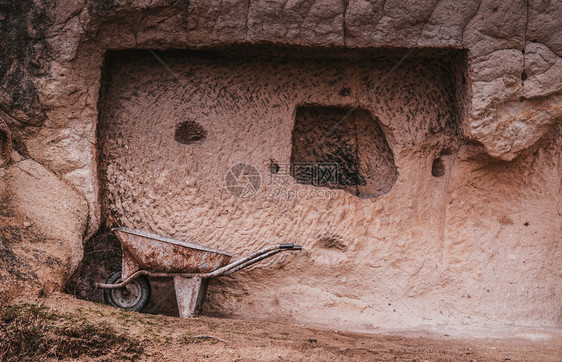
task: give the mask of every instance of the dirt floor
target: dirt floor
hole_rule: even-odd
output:
[[[562,331],[551,331],[543,335],[529,334],[530,338],[517,338],[517,333],[507,338],[470,338],[423,332],[405,332],[389,334],[363,334],[311,328],[287,324],[206,317],[188,319],[123,311],[104,305],[76,299],[70,295],[56,293],[41,299],[30,299],[15,301],[11,305],[34,306],[31,311],[43,310],[48,326],[39,328],[40,324],[36,320],[32,323],[35,331],[42,328],[50,333],[58,330],[58,338],[50,337],[49,342],[57,341],[59,347],[53,346],[45,349],[43,354],[32,356],[36,360],[72,359],[85,360],[109,360],[120,359],[172,361],[195,361],[211,359],[225,361],[276,360],[320,360],[324,361],[341,360],[474,360],[478,361],[499,360],[551,361],[562,360]],[[14,317],[7,318],[5,312],[1,327],[15,340]],[[72,354],[60,347],[73,342],[79,352]]]

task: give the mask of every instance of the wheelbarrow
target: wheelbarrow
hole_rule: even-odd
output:
[[[209,279],[230,274],[283,251],[302,250],[302,246],[298,246],[291,243],[269,246],[236,261],[230,263],[233,254],[224,251],[165,237],[148,232],[121,227],[112,229],[120,241],[122,248],[122,269],[111,274],[105,283],[96,283],[97,287],[104,289],[104,299],[107,304],[131,311],[140,311],[150,299],[151,287],[147,277],[173,277],[176,296],[180,317],[187,318],[199,315],[204,301]]]

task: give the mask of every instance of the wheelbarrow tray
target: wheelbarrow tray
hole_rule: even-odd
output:
[[[207,273],[220,268],[228,264],[232,258],[233,254],[220,250],[161,236],[144,231],[121,227],[112,229],[122,243],[122,278],[126,279],[138,270],[145,270],[154,273]]]

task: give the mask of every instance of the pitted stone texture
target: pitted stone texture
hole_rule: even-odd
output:
[[[472,89],[472,107],[470,117],[467,123],[468,135],[482,143],[490,155],[505,160],[511,160],[518,156],[521,151],[532,145],[562,121],[559,101],[562,89],[562,59],[555,54],[545,45],[531,42],[525,47],[524,52],[514,49],[496,51],[474,63],[472,69],[473,78]]]
[[[498,105],[497,110],[497,129],[493,131],[502,137],[494,140],[500,144],[503,142],[506,148],[504,152],[509,153],[518,154],[530,144],[533,144],[545,135],[544,134],[553,129],[552,124],[552,120],[562,120],[562,94],[548,99],[526,100],[508,102]]]
[[[405,46],[416,46],[422,31],[426,23],[431,16],[438,0],[433,0],[429,1],[391,1],[381,2],[378,9],[373,8],[368,6],[359,8],[358,10],[366,10],[367,14],[359,13],[350,13],[349,17],[356,17],[351,19],[351,24],[357,27],[349,33],[356,34],[361,34],[356,37],[361,40],[368,39],[368,43],[374,43],[382,45]],[[362,25],[361,18],[368,14],[373,10],[374,20],[378,18],[376,25],[371,33],[362,29]],[[373,26],[373,22],[365,22],[368,27]],[[357,9],[353,6],[352,10]],[[345,25],[348,26],[347,20]],[[378,14],[381,15],[379,19]]]
[[[249,5],[251,1],[241,0],[215,1],[198,0],[189,2],[188,26],[190,41],[196,44],[212,44],[245,41],[247,36],[248,28]]]
[[[418,45],[423,46],[444,46],[463,47],[463,34],[468,23],[474,16],[478,10],[482,0],[461,1],[451,0],[440,0],[434,7],[431,15],[423,27]]]
[[[296,1],[288,0],[276,2],[265,0],[249,1],[249,7],[247,27],[248,32],[246,41],[273,41],[278,42],[281,38],[286,42],[304,45],[342,45],[344,41],[344,30],[343,25],[345,9],[344,2],[325,0],[314,0]]]
[[[559,1],[528,1],[528,22],[526,35],[527,41],[538,42],[544,44],[560,57],[562,57],[562,7]]]
[[[31,293],[41,291],[46,292],[61,289],[69,276],[78,265],[83,255],[82,238],[86,229],[88,208],[86,203],[73,189],[44,167],[31,160],[22,160],[11,165],[0,173],[1,215],[0,235],[1,247],[12,258],[1,258],[0,276],[4,279],[0,288],[0,298],[7,296],[3,294],[14,294],[25,292]],[[25,266],[24,270],[6,275],[1,271],[19,268]],[[20,232],[12,233],[19,228]]]
[[[524,70],[526,78],[524,82],[523,95],[524,98],[543,98],[551,95],[562,94],[562,82],[559,80],[562,79],[562,58],[553,53],[551,49],[545,45],[540,43],[531,42],[526,45],[525,52],[525,68]]]
[[[209,308],[217,312],[267,318],[270,312],[256,305],[246,314],[244,303],[232,303],[243,293],[242,301],[268,305],[277,299],[276,314],[285,318],[322,318],[321,305],[333,299],[333,311],[350,308],[337,323],[355,323],[361,315],[358,311],[376,304],[369,295],[385,300],[393,298],[383,283],[358,277],[383,264],[394,264],[386,278],[401,269],[400,281],[406,291],[418,294],[441,283],[434,273],[438,266],[440,243],[435,236],[440,233],[446,177],[438,179],[431,175],[432,162],[444,148],[453,153],[458,149],[454,75],[450,64],[456,53],[431,52],[422,57],[412,56],[373,92],[368,93],[405,52],[330,52],[330,58],[300,49],[280,53],[270,48],[250,48],[236,53],[193,52],[157,53],[179,78],[169,73],[152,55],[145,52],[120,52],[109,58],[100,107],[99,134],[104,211],[110,224],[143,229],[245,255],[266,245],[286,241],[302,242],[308,252],[271,259],[235,276],[236,290],[224,285],[211,287]],[[362,97],[360,107],[378,119],[393,153],[399,175],[392,189],[376,199],[360,198],[343,191],[293,183],[289,171],[296,107],[308,104],[350,106]],[[262,174],[262,187],[253,198],[245,200],[230,196],[224,184],[227,169],[241,161],[254,165]],[[176,125],[187,120],[196,121],[208,132],[204,141],[186,145],[175,141]],[[384,308],[375,307],[368,312],[368,320],[391,324],[404,318],[396,316],[388,317]],[[269,174],[271,159],[284,170],[274,175]],[[366,166],[375,166],[376,157],[367,150]],[[372,140],[369,131],[358,129],[365,142]],[[452,159],[447,159],[445,167],[448,176]],[[294,311],[299,305],[304,305],[303,313]],[[295,297],[299,292],[301,301],[295,305]],[[404,239],[403,230],[408,230],[408,241]],[[426,261],[415,255],[427,255]],[[435,197],[419,197],[428,193]]]
[[[34,103],[35,113],[48,111],[49,131],[36,139],[36,128],[25,128],[25,132],[15,131],[17,140],[30,144],[30,155],[73,184],[88,201],[90,210],[89,236],[97,229],[100,217],[95,183],[96,173],[92,146],[95,142],[97,92],[104,49],[147,48],[183,48],[193,46],[213,46],[244,42],[269,41],[281,44],[324,46],[376,47],[385,46],[450,46],[468,48],[473,69],[471,73],[471,96],[463,129],[467,137],[483,144],[486,151],[494,157],[510,160],[532,144],[520,142],[520,147],[510,149],[507,145],[515,142],[511,133],[499,134],[504,128],[496,116],[497,104],[515,101],[521,97],[538,98],[558,93],[562,82],[554,68],[535,80],[528,74],[528,81],[521,82],[521,76],[528,67],[523,55],[518,53],[534,40],[551,49],[557,60],[535,57],[533,68],[541,69],[560,61],[560,31],[561,7],[555,2],[531,2],[528,7],[520,0],[498,2],[489,0],[461,2],[449,0],[417,2],[361,0],[345,2],[305,1],[266,2],[254,1],[160,1],[136,1],[81,2],[61,1],[36,13],[45,15],[51,21],[43,21],[39,29],[49,45],[49,61],[37,58],[36,54],[46,54],[41,45],[34,46],[37,52],[23,54],[20,68],[26,75],[25,88],[40,94],[40,103]],[[33,124],[41,124],[42,118],[24,114],[15,99],[0,90],[0,101],[12,116]],[[542,123],[535,128],[529,120],[528,128],[535,136],[548,128]],[[27,71],[29,62],[38,65],[42,72]],[[78,133],[82,139],[75,148],[69,151],[68,145],[75,144]],[[548,78],[549,86],[544,89],[536,84]],[[553,126],[560,121],[556,118],[548,118],[545,122]],[[74,166],[62,166],[69,159]],[[14,126],[22,123],[12,118]],[[71,115],[71,122],[66,122],[67,115]],[[31,16],[27,21],[33,22],[35,18]],[[38,29],[31,33],[37,37]]]
[[[558,260],[562,257],[560,248],[561,236],[560,193],[562,189],[562,166],[561,160],[562,140],[562,128],[559,124],[554,130],[515,160],[507,162],[471,156],[471,147],[462,148],[450,182],[448,201],[446,205],[447,221],[443,246],[443,263],[448,265],[444,274],[450,281],[466,279],[470,275],[481,283],[462,282],[458,285],[448,284],[446,289],[455,290],[461,298],[455,302],[448,300],[442,302],[441,306],[449,306],[461,313],[472,305],[477,311],[466,322],[489,321],[496,318],[505,318],[510,312],[509,301],[519,299],[522,306],[519,317],[522,324],[537,324],[537,316],[552,321],[546,325],[560,326],[562,321],[560,311],[537,308],[537,304],[524,302],[530,300],[542,300],[541,304],[553,306],[560,305],[562,297],[556,288],[562,281]],[[540,275],[549,275],[552,285]],[[475,307],[475,300],[479,301]]]
[[[477,59],[490,54],[495,51],[507,49],[523,49],[525,44],[525,34],[527,15],[527,9],[524,1],[518,0],[503,1],[487,0],[482,0],[472,18],[466,25],[463,34],[463,46],[469,48],[473,59]]]
[[[559,148],[552,151],[542,142],[558,132],[560,124],[559,99],[562,80],[560,74],[562,5],[558,1],[484,0],[462,2],[451,0],[408,2],[397,0],[333,1],[288,1],[284,3],[211,0],[207,1],[80,1],[62,0],[46,7],[30,0],[0,7],[2,54],[0,58],[0,114],[10,128],[14,147],[25,157],[35,159],[75,188],[88,203],[89,215],[87,237],[100,225],[100,202],[97,191],[96,144],[97,106],[104,52],[108,49],[160,49],[223,46],[235,43],[270,42],[282,45],[304,45],[330,48],[337,46],[359,47],[408,46],[462,47],[468,50],[471,70],[466,80],[469,96],[467,104],[458,108],[464,136],[484,146],[478,149],[471,149],[469,158],[480,158],[483,151],[498,159],[511,160],[515,171],[527,176],[530,167],[544,174],[557,167],[544,160],[549,157],[560,157]],[[513,188],[519,199],[501,206],[517,210],[527,201],[536,209],[552,210],[549,201],[534,191],[552,187],[552,178],[533,176],[524,185],[516,184]],[[400,231],[388,230],[395,240],[409,240],[427,220],[417,224],[409,221],[414,213],[396,215],[395,226],[405,219]],[[470,244],[471,229],[450,222],[444,218],[428,223],[438,225],[440,238],[447,231]],[[354,305],[358,296],[352,293],[346,300],[321,291],[317,293],[319,310],[325,304],[344,306]],[[345,225],[335,232],[345,245],[346,224],[365,209],[354,206],[336,223]],[[546,258],[536,264],[550,262],[552,240],[542,236],[532,249]],[[333,249],[310,256],[318,263],[345,260],[347,255]],[[395,216],[382,209],[373,213],[373,225],[384,223]],[[489,195],[476,192],[479,184],[468,180],[464,193],[472,192],[485,204]],[[410,123],[402,112],[381,116],[381,122],[396,117],[396,125]],[[408,194],[433,195],[436,191],[430,186],[401,191]],[[409,165],[401,165],[399,180],[420,177],[417,171],[407,172]],[[507,245],[524,253],[520,246],[528,235],[520,234]],[[457,177],[470,179],[478,169],[462,166]],[[483,294],[477,299],[487,305],[503,296],[496,294]],[[559,316],[535,313],[535,321],[560,321]],[[381,234],[366,233],[361,239],[366,243],[377,243]],[[409,201],[403,205],[385,205],[388,210],[411,208],[417,201]],[[427,169],[441,150],[436,146],[427,155]],[[388,138],[389,143],[398,154],[405,142]],[[474,223],[496,227],[473,212]],[[445,170],[449,170],[456,157],[453,153],[446,161]],[[520,230],[502,223],[506,235]],[[224,281],[225,289],[237,288],[237,281]],[[162,75],[161,85],[174,80],[174,75]],[[549,211],[550,230],[559,224]],[[493,186],[494,175],[478,175]],[[354,283],[345,273],[335,271],[343,280]],[[317,218],[311,216],[299,222],[313,224]],[[187,177],[186,184],[197,185],[197,178]],[[394,251],[399,256],[408,246],[403,244]],[[502,314],[510,306],[494,305]],[[543,217],[529,210],[529,219]],[[389,278],[400,285],[401,281],[390,272]],[[519,158],[527,160],[537,157],[536,162],[521,163]],[[495,320],[492,312],[478,311]],[[226,308],[237,309],[232,299]],[[372,264],[375,271],[386,263]],[[440,190],[447,195],[450,191],[444,185]],[[431,273],[425,273],[426,280],[432,280]],[[382,313],[384,307],[371,305]],[[552,197],[560,201],[560,191]],[[543,300],[541,308],[553,300]],[[378,101],[371,96],[365,103]],[[213,199],[213,206],[224,202]],[[265,140],[270,134],[261,132]],[[345,97],[345,106],[352,100]],[[448,180],[446,174],[438,180]],[[420,278],[420,290],[425,285]],[[464,279],[454,279],[461,285]],[[264,219],[255,223],[271,222]]]

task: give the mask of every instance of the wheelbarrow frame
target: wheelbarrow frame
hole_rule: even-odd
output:
[[[286,243],[269,246],[233,262],[228,263],[233,255],[227,252],[169,238],[139,230],[120,227],[112,229],[121,243],[123,253],[121,281],[113,284],[103,283],[96,283],[97,287],[104,289],[118,289],[123,288],[141,276],[156,277],[170,277],[174,278],[174,284],[180,317],[188,318],[199,315],[204,301],[209,279],[233,273],[283,251],[302,250],[302,246]],[[187,258],[196,255],[195,259],[201,265],[189,265],[189,261],[183,260],[175,254],[184,250],[186,247],[192,254],[185,254]],[[154,260],[155,256],[160,258],[164,255],[174,259],[174,268],[168,264]],[[138,243],[156,243],[156,246],[148,245],[149,251],[138,252],[139,248],[146,249],[146,245],[139,246]],[[162,248],[169,248],[168,252],[174,255],[163,254]],[[178,268],[191,271],[189,272],[177,272]],[[151,271],[146,268],[151,268],[164,271]]]

